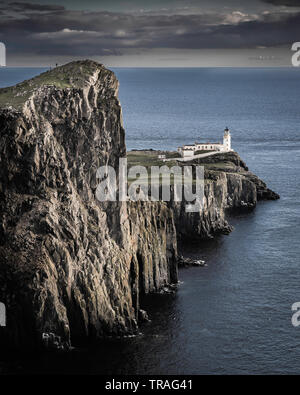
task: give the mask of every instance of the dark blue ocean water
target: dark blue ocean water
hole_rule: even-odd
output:
[[[236,230],[229,235],[189,248],[187,253],[204,258],[209,263],[207,267],[180,270],[181,283],[176,294],[154,297],[145,302],[153,322],[142,328],[143,336],[125,340],[116,340],[89,350],[78,350],[71,356],[46,356],[27,362],[18,362],[24,372],[53,372],[175,374],[252,373],[270,374],[275,373],[300,373],[300,328],[294,328],[291,323],[291,305],[300,300],[300,200],[299,196],[300,186],[300,69],[250,69],[207,68],[203,69],[114,69],[121,84],[119,94],[123,111],[127,148],[145,148],[174,149],[184,143],[192,143],[196,140],[221,140],[224,126],[229,126],[232,132],[232,145],[256,174],[265,180],[270,187],[281,195],[280,201],[260,203],[254,213],[237,215],[230,219]],[[12,84],[38,73],[38,69],[0,69],[0,86]]]

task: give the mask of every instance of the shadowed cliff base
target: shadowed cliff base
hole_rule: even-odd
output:
[[[1,346],[35,348],[45,346],[62,349],[85,339],[93,340],[103,337],[137,333],[139,320],[146,319],[140,305],[141,295],[160,292],[178,281],[177,256],[177,240],[210,238],[216,234],[231,231],[224,215],[227,209],[253,207],[260,198],[272,199],[278,196],[267,189],[264,183],[251,173],[235,153],[214,163],[205,162],[205,206],[201,213],[185,213],[184,202],[112,202],[100,203],[94,195],[97,184],[96,169],[107,164],[118,170],[119,158],[126,156],[125,138],[120,104],[117,97],[118,83],[113,73],[100,64],[87,60],[67,64],[16,86],[0,90],[1,165],[0,170],[1,217],[0,230],[0,301],[5,303],[7,311],[7,327],[1,327]]]

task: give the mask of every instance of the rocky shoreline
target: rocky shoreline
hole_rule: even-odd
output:
[[[38,348],[50,343],[65,349],[83,339],[93,340],[105,336],[119,336],[137,333],[139,322],[149,319],[140,304],[141,294],[174,291],[178,280],[178,241],[207,239],[233,230],[226,220],[227,210],[254,209],[258,200],[270,200],[280,198],[277,194],[267,188],[265,183],[249,171],[245,164],[236,153],[193,161],[191,165],[203,164],[205,168],[205,207],[200,213],[185,213],[185,202],[100,202],[95,198],[97,168],[107,163],[118,170],[119,158],[126,157],[125,134],[122,122],[122,112],[118,97],[118,82],[114,74],[98,63],[90,61],[77,61],[58,68],[11,88],[0,89],[0,155],[1,159],[0,174],[1,215],[0,232],[0,301],[6,304],[8,326],[0,328],[0,347]]]

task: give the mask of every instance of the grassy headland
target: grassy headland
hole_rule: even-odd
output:
[[[0,89],[0,107],[5,107],[12,106],[18,109],[30,98],[34,91],[35,91],[41,87],[50,86],[54,86],[59,89],[70,88],[81,88],[90,76],[92,76],[97,68],[103,68],[103,72],[108,72],[101,64],[91,61],[80,61],[76,62],[73,62],[47,71],[31,79],[22,82],[14,86]]]

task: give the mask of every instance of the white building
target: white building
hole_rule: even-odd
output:
[[[209,142],[205,143],[200,143],[196,142],[192,145],[183,145],[182,147],[178,147],[178,151],[181,155],[183,157],[190,157],[194,156],[195,152],[200,151],[216,151],[225,152],[232,151],[231,146],[231,137],[230,130],[226,127],[224,131],[223,141],[223,145],[222,143],[213,143]]]
[[[228,127],[226,127],[224,131],[223,142],[224,151],[233,151],[231,147],[231,135],[230,131]]]

